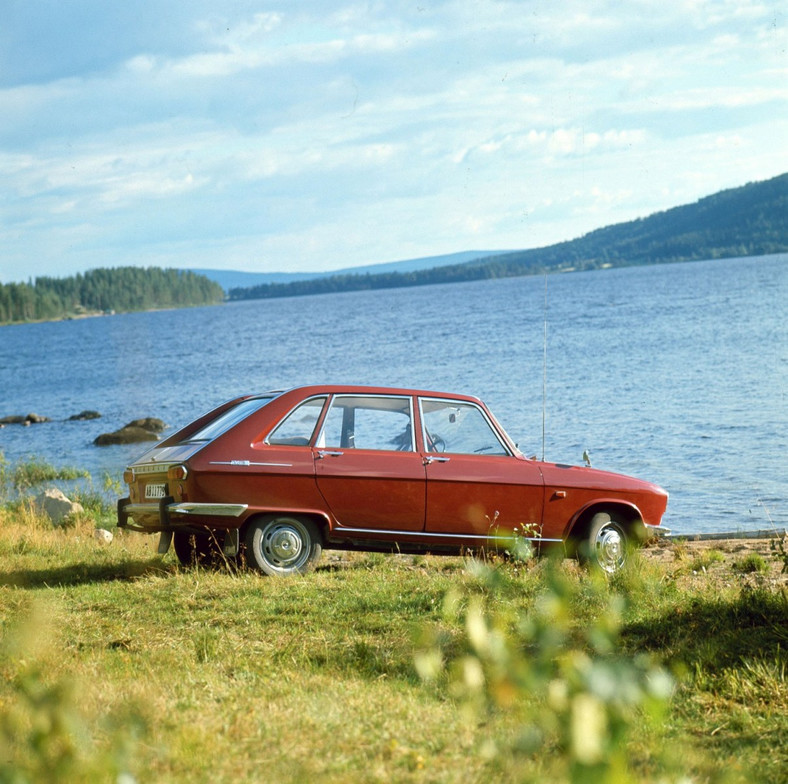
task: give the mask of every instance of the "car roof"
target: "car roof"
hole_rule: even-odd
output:
[[[327,384],[325,385],[307,385],[293,387],[287,390],[273,390],[266,394],[306,397],[323,394],[335,394],[390,395],[447,398],[477,403],[481,402],[478,397],[466,394],[397,387],[347,384]]]

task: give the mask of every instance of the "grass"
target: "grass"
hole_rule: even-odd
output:
[[[728,583],[701,575],[682,583],[670,569],[640,558],[624,573],[602,583],[573,562],[493,563],[484,569],[469,559],[325,553],[320,569],[302,577],[281,581],[249,573],[182,569],[171,556],[156,555],[154,538],[118,532],[110,546],[95,541],[91,531],[109,513],[97,509],[66,530],[54,530],[24,505],[0,506],[0,781],[130,781],[215,782],[264,779],[281,782],[498,782],[578,780],[568,739],[572,714],[562,692],[586,706],[595,687],[581,684],[583,672],[647,674],[668,669],[677,685],[662,713],[650,716],[647,706],[605,715],[627,731],[616,738],[612,767],[599,773],[598,781],[788,782],[788,688],[786,681],[788,610],[785,581],[751,586],[731,571]],[[473,695],[468,686],[474,658],[484,677]],[[424,656],[437,667],[429,680],[418,675]]]
[[[0,490],[4,495],[12,488],[17,491],[26,491],[42,483],[55,480],[70,481],[90,478],[89,472],[72,467],[66,467],[56,468],[41,458],[34,457],[24,462],[11,467],[0,452]]]
[[[725,559],[723,553],[715,549],[710,549],[702,551],[691,556],[688,552],[685,544],[680,543],[676,545],[675,551],[676,559],[684,565],[685,571],[694,572],[706,572],[712,565],[722,563]]]
[[[736,571],[743,573],[758,573],[762,574],[769,571],[769,566],[765,559],[758,553],[750,553],[735,562],[733,566]]]

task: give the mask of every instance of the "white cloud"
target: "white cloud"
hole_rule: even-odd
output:
[[[748,89],[741,87],[720,86],[715,88],[693,89],[682,90],[663,97],[660,102],[660,108],[664,110],[678,111],[719,107],[741,109],[772,103],[784,103],[788,98],[788,81],[785,87],[752,87]]]
[[[14,80],[0,87],[0,237],[5,255],[0,280],[28,277],[32,257],[42,274],[63,274],[106,262],[311,270],[478,248],[528,247],[571,238],[603,224],[624,220],[787,169],[788,157],[776,140],[787,129],[783,17],[760,2],[704,0],[669,3],[568,0],[535,3],[451,0],[426,4],[298,3],[239,6],[220,0],[199,0],[162,15],[159,5],[143,1],[119,28],[103,5],[94,5],[95,30],[69,29],[66,14],[43,41],[40,20],[32,16],[11,34]],[[24,57],[35,39],[39,59]]]

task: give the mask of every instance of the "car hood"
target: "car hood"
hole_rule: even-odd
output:
[[[667,494],[665,490],[654,483],[631,476],[584,466],[578,466],[556,463],[540,463],[540,468],[546,485],[580,488],[601,489],[623,492],[650,492],[660,494]]]

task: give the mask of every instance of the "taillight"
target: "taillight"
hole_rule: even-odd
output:
[[[185,465],[176,465],[169,468],[167,474],[168,480],[173,480],[182,481],[186,479],[188,475],[188,471]]]

